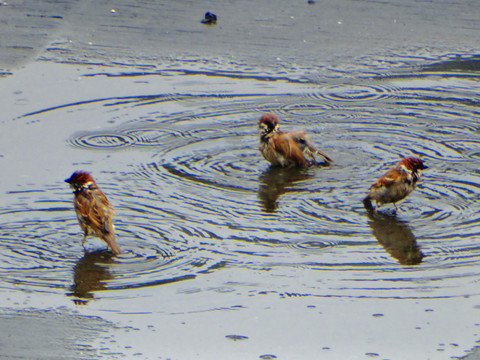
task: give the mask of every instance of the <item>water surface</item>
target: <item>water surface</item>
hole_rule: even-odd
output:
[[[212,62],[212,58],[181,56],[169,61],[120,64],[97,57],[94,62],[67,58],[79,43],[64,42],[71,50],[53,48],[0,82],[3,109],[0,156],[2,171],[0,213],[0,276],[3,308],[48,308],[62,306],[85,315],[95,315],[129,328],[113,330],[110,344],[103,338],[93,345],[101,358],[116,354],[146,358],[206,358],[226,354],[225,358],[318,358],[350,358],[445,359],[466,353],[478,339],[478,312],[479,216],[479,58],[472,52],[433,54],[413,49],[359,57],[347,65],[325,66],[315,64],[286,67],[284,62],[266,64],[260,54],[258,62],[226,61]],[[116,230],[124,254],[114,259],[99,239],[89,239],[85,254],[80,242],[82,236],[72,208],[70,191],[63,181],[76,169],[89,170],[117,209]],[[280,115],[283,130],[307,128],[314,142],[334,159],[332,166],[287,170],[271,168],[258,152],[257,119],[267,110]],[[403,156],[420,156],[429,167],[414,193],[401,203],[398,214],[387,204],[379,216],[368,216],[361,201],[371,183]]]

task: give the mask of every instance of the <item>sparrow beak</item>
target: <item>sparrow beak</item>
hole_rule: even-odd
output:
[[[429,167],[425,165],[424,164],[422,169],[428,169]]]
[[[64,180],[65,182],[70,184],[71,182],[71,178],[66,179]]]

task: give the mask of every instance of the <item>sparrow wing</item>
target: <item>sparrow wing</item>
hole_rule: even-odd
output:
[[[97,236],[101,237],[109,246],[115,254],[120,254],[121,250],[115,239],[114,227],[112,219],[115,214],[115,209],[109,202],[104,193],[99,188],[85,190],[78,194],[76,200],[76,208],[78,216],[82,218],[85,223],[96,232]]]
[[[103,233],[105,234],[114,232],[113,226],[112,219],[115,213],[114,207],[110,204],[105,195],[99,188],[92,191],[92,195],[95,200],[93,203],[91,214],[96,220]]]
[[[382,176],[375,181],[371,188],[374,188],[389,187],[396,183],[402,181],[401,174],[397,169],[393,168],[388,171]]]
[[[289,132],[287,133],[280,133],[273,137],[272,140],[275,150],[285,158],[292,160],[295,164],[300,165],[307,165],[308,161],[306,160],[302,150],[296,140],[295,134]]]
[[[305,155],[316,161],[315,155],[322,157],[326,163],[332,163],[333,161],[326,153],[316,148],[312,143],[308,135],[305,130],[296,131],[291,133],[295,138],[295,140],[299,145]]]
[[[85,190],[77,194],[76,201],[76,209],[78,213],[86,223],[90,227],[94,228],[96,232],[103,234],[110,232],[113,228],[108,224],[111,223],[111,218],[115,212],[112,206],[108,201],[103,192],[99,189],[95,189],[93,190]]]
[[[95,206],[93,211],[98,219],[99,219],[102,226],[102,235],[101,237],[108,245],[116,255],[121,254],[122,251],[116,242],[113,223],[112,219],[115,214],[115,209],[109,202],[105,195],[99,188],[93,191],[93,196],[95,199],[95,205],[101,204],[101,206]]]

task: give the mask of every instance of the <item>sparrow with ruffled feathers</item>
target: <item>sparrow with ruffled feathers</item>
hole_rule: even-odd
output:
[[[374,182],[371,186],[368,194],[363,200],[364,205],[367,210],[377,212],[381,204],[392,203],[397,211],[399,209],[395,203],[403,199],[407,196],[414,190],[419,179],[420,179],[421,171],[428,168],[428,166],[424,165],[423,160],[416,157],[409,156],[403,158],[392,168]],[[374,209],[371,200],[376,200],[376,205]]]
[[[272,113],[265,113],[259,119],[258,124],[260,131],[260,144],[259,148],[264,158],[270,162],[273,166],[286,167],[302,167],[317,164],[315,155],[319,156],[323,159],[323,163],[327,165],[333,162],[331,158],[325,153],[314,146],[311,142],[310,138],[305,130],[292,131],[284,132],[279,129],[279,120],[278,116]]]
[[[84,244],[88,235],[93,235],[99,237],[107,243],[115,255],[121,254],[121,250],[115,239],[114,227],[112,219],[115,214],[115,210],[108,200],[105,195],[96,184],[93,178],[88,172],[82,171],[75,171],[65,182],[69,183],[73,190],[74,196],[73,202],[75,210],[80,226],[84,233],[82,244]]]

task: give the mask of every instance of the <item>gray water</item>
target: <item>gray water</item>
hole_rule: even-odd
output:
[[[277,13],[261,13],[270,5],[261,2],[257,17],[246,16],[252,4],[231,2],[230,12],[244,10],[244,21],[205,26],[195,19],[187,20],[184,12],[168,2],[157,7],[173,7],[158,19],[167,22],[152,28],[148,3],[122,8],[102,3],[86,32],[76,33],[91,4],[76,7],[69,3],[55,12],[52,21],[66,20],[43,51],[31,48],[36,55],[0,80],[3,115],[1,122],[0,279],[1,306],[5,311],[29,309],[67,309],[77,314],[100,317],[117,325],[110,341],[103,338],[88,345],[102,358],[127,357],[172,359],[211,358],[445,359],[467,353],[480,337],[477,320],[479,292],[479,146],[480,59],[470,43],[452,44],[471,32],[475,11],[462,13],[449,34],[431,4],[412,3],[402,14],[423,17],[424,11],[433,15],[423,34],[433,40],[441,33],[442,41],[436,48],[414,47],[418,29],[412,29],[407,47],[399,32],[382,36],[382,20],[362,42],[354,36],[366,23],[349,18],[366,10],[379,11],[377,19],[402,19],[395,5],[351,2],[342,16],[330,18],[337,27],[346,24],[348,37],[328,46],[316,62],[314,55],[329,43],[297,30],[319,19],[326,22],[339,8],[332,4],[296,5],[286,1]],[[76,169],[89,170],[117,209],[116,232],[124,254],[113,259],[101,240],[89,238],[85,254],[80,242],[82,236],[71,203],[72,194],[63,181]],[[264,112],[275,112],[282,120],[283,130],[308,129],[314,142],[334,159],[333,166],[286,170],[271,168],[258,151],[257,118]],[[403,156],[420,156],[429,167],[414,193],[398,205],[402,209],[397,214],[386,204],[381,215],[369,218],[361,201],[371,183]],[[293,51],[292,60],[275,56],[284,43],[296,49],[314,41],[302,57]],[[255,26],[260,35],[236,34],[231,28]],[[165,40],[167,54],[159,55],[154,43]],[[216,33],[210,44],[198,35]],[[140,33],[144,44],[132,41]],[[342,31],[327,28],[329,32],[340,36]],[[267,49],[257,54],[259,43]],[[105,37],[113,44],[109,51]]]

